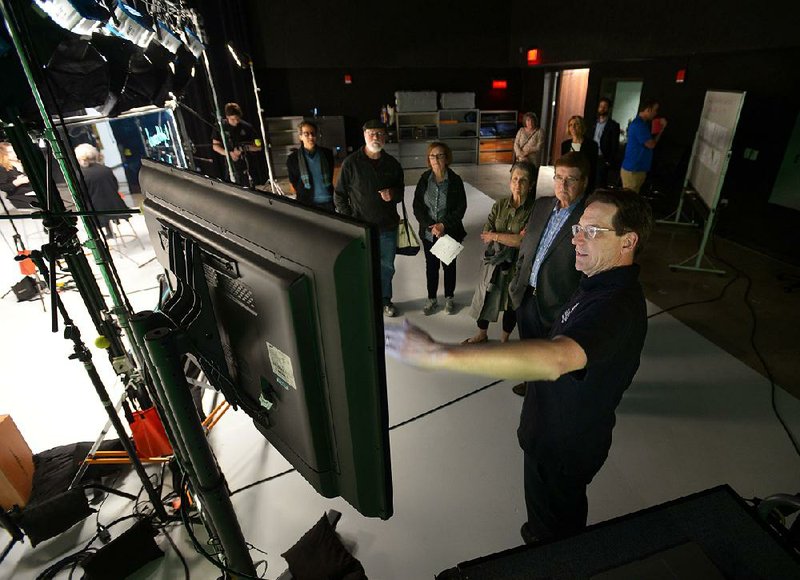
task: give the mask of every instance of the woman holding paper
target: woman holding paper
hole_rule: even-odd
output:
[[[416,187],[413,203],[413,211],[420,227],[419,231],[426,262],[427,300],[423,311],[425,315],[433,314],[438,308],[437,294],[439,283],[439,268],[443,269],[444,277],[445,312],[452,315],[455,311],[454,295],[456,280],[456,258],[447,265],[430,252],[435,243],[444,236],[449,236],[459,243],[467,236],[462,221],[466,211],[466,195],[462,179],[449,167],[452,162],[452,151],[445,143],[433,142],[428,145],[427,154],[427,164],[429,169],[422,174]]]
[[[481,234],[482,241],[486,244],[477,286],[473,298],[470,310],[471,316],[476,319],[478,328],[475,334],[462,342],[467,343],[480,343],[488,341],[488,329],[490,321],[496,321],[502,312],[502,327],[501,342],[506,342],[516,325],[515,312],[511,304],[508,290],[513,274],[518,251],[523,237],[523,231],[531,214],[535,197],[530,192],[533,185],[534,167],[526,162],[518,162],[512,166],[510,182],[511,196],[498,201],[493,205]]]

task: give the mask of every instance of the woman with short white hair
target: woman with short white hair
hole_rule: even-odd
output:
[[[79,163],[85,183],[91,210],[99,211],[118,210],[124,210],[128,209],[119,192],[118,182],[112,170],[99,162],[100,154],[97,148],[90,144],[84,143],[75,147],[75,155]],[[114,238],[113,232],[110,227],[110,222],[128,218],[131,215],[122,213],[118,215],[107,215],[94,216],[95,223],[104,230],[107,237]]]
[[[82,143],[75,147],[75,155],[81,167],[87,167],[93,163],[97,163],[100,156],[99,151],[93,145],[86,143]]]

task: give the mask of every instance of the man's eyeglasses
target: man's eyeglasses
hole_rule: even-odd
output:
[[[615,231],[613,229],[594,226],[594,225],[583,226],[576,224],[571,226],[573,236],[577,236],[579,232],[583,232],[587,239],[594,239],[597,235],[598,231],[599,232]]]
[[[448,156],[445,154],[430,154],[429,157],[431,159],[444,159]]]
[[[381,138],[385,138],[387,134],[383,131],[369,131],[369,130],[365,132],[365,135],[370,138],[377,137]]]
[[[565,177],[558,175],[554,175],[553,178],[554,182],[561,183],[567,186],[571,186],[578,182],[580,179],[570,176]]]

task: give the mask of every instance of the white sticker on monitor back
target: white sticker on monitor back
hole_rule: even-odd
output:
[[[291,388],[296,389],[296,387],[292,365],[290,357],[279,349],[268,342],[267,343],[268,353],[271,366],[279,383],[286,389]]]

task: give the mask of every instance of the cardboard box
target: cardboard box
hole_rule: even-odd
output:
[[[0,415],[0,507],[7,510],[16,504],[23,508],[27,503],[31,494],[34,469],[32,452],[9,415]]]

